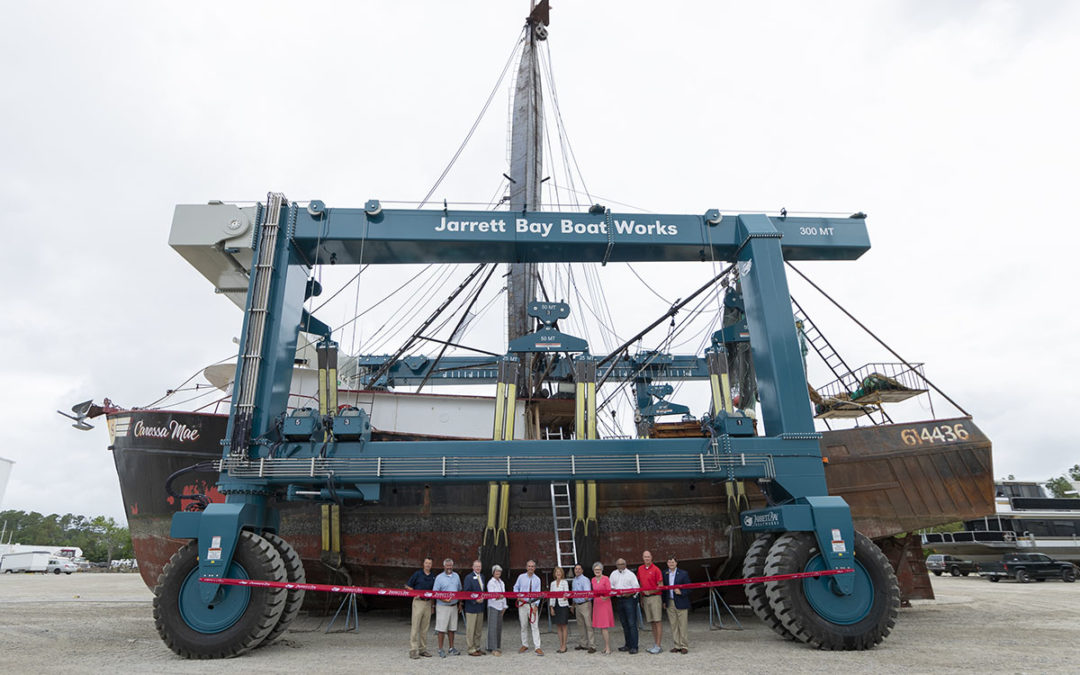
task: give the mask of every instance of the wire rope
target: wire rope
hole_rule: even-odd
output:
[[[481,110],[466,136],[439,177],[420,203],[417,208],[421,208],[426,204],[445,178],[458,159],[479,125],[501,85],[520,47],[524,44],[525,33],[529,26],[525,26],[519,35],[508,59],[502,70],[496,83],[484,104]]]

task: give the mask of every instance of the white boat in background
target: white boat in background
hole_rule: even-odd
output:
[[[1003,481],[995,484],[996,511],[994,515],[964,522],[964,530],[948,533],[922,533],[922,543],[924,547],[978,562],[998,561],[1003,554],[1013,552],[1045,554],[1055,559],[1080,563],[1080,499],[1050,497],[1041,484],[1033,482]]]

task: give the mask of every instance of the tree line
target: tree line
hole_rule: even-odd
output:
[[[0,530],[5,531],[3,541],[18,544],[46,546],[69,546],[81,548],[86,559],[92,562],[109,562],[113,560],[134,558],[132,543],[128,528],[120,526],[113,518],[102,516],[90,517],[72,514],[43,514],[18,510],[0,511]]]
[[[1044,485],[1053,496],[1059,498],[1075,498],[1080,497],[1072,484],[1072,481],[1080,481],[1080,463],[1070,468],[1067,476],[1060,476],[1049,479]]]

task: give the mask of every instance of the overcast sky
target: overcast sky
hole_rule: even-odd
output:
[[[927,362],[927,375],[963,405],[994,442],[995,474],[1041,481],[1080,461],[1070,416],[1080,409],[1076,249],[1080,237],[1069,216],[1079,183],[1080,4],[1064,2],[566,2],[554,6],[549,43],[563,117],[588,187],[596,194],[660,213],[701,213],[714,206],[729,211],[866,211],[873,249],[857,262],[805,264],[804,269],[910,360]],[[509,55],[528,8],[526,2],[238,3],[2,2],[6,29],[0,50],[0,194],[5,245],[0,248],[0,303],[9,328],[0,334],[4,442],[0,455],[16,461],[2,508],[124,516],[104,425],[78,433],[54,412],[90,398],[145,405],[201,367],[234,352],[241,314],[166,245],[174,204],[256,199],[275,189],[296,200],[319,198],[331,206],[359,206],[369,198],[413,200],[422,198],[468,130]],[[439,199],[488,201],[505,167],[506,93],[501,91],[455,173],[436,193]],[[845,325],[826,332],[858,362],[888,359]],[[672,299],[688,291],[676,274],[659,275],[655,288]],[[633,296],[612,303],[633,309]]]

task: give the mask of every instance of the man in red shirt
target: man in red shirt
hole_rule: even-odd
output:
[[[652,557],[651,552],[645,550],[642,554],[643,564],[637,569],[637,575],[641,590],[641,602],[645,622],[651,623],[654,646],[645,651],[654,654],[659,654],[662,650],[660,645],[662,637],[662,599],[660,593],[656,590],[662,583],[662,573],[658,567],[652,564]]]

